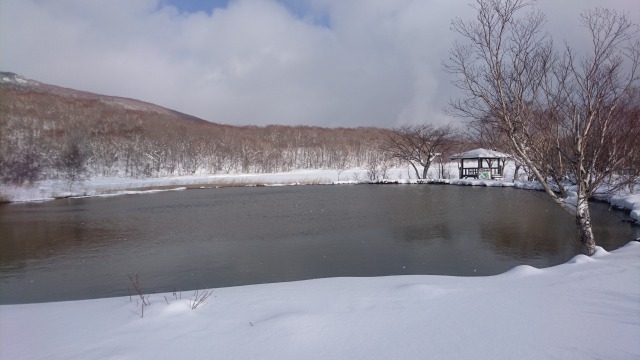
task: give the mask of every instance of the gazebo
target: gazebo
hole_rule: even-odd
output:
[[[462,179],[466,178],[487,179],[502,179],[505,161],[512,156],[501,152],[480,148],[452,155],[450,160],[459,160],[459,178]]]

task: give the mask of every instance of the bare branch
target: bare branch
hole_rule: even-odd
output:
[[[471,21],[453,20],[452,28],[466,39],[465,43],[454,43],[445,70],[456,76],[453,84],[463,91],[464,97],[450,102],[449,113],[469,118],[471,127],[477,131],[498,133],[491,139],[506,145],[540,183],[552,200],[576,218],[585,253],[592,254],[595,249],[587,200],[607,182],[612,190],[624,182],[612,177],[636,172],[625,168],[630,166],[629,155],[638,153],[629,147],[629,134],[637,135],[637,130],[621,131],[622,125],[636,122],[631,99],[635,96],[640,62],[640,47],[637,27],[629,21],[627,15],[605,9],[587,10],[581,17],[581,22],[592,38],[592,47],[586,56],[579,57],[569,44],[565,44],[561,54],[555,51],[550,37],[543,32],[544,16],[536,10],[520,15],[520,10],[532,6],[531,2],[508,0],[477,0],[477,17]],[[577,194],[577,205],[566,200],[570,191]]]

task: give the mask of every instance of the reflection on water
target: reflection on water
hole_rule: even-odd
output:
[[[128,273],[139,273],[143,288],[150,292],[181,290],[339,276],[373,276],[406,274],[489,275],[500,273],[520,264],[544,267],[565,262],[577,253],[576,230],[571,217],[539,193],[521,190],[448,186],[317,186],[213,189],[108,198],[68,199],[36,204],[0,205],[0,303],[36,302],[127,295]],[[605,249],[612,250],[640,235],[638,227],[620,221],[621,212],[611,212],[605,204],[594,204],[593,213],[596,235]]]

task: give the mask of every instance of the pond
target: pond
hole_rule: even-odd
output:
[[[494,275],[521,264],[543,267],[561,264],[577,254],[577,233],[571,217],[539,192],[514,189],[433,185],[343,185],[333,186],[250,187],[191,190],[101,198],[64,199],[41,203],[9,204],[0,206],[0,304],[85,299],[127,295],[130,287],[128,274],[138,274],[143,291],[152,293],[331,277],[430,274],[465,276]],[[639,227],[622,221],[624,213],[610,210],[608,205],[595,203],[592,212],[598,244],[610,251],[640,235]]]

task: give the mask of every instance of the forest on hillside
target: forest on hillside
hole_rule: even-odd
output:
[[[398,160],[391,158],[380,148],[393,131],[379,128],[327,128],[300,126],[239,127],[212,123],[153,105],[129,99],[103,96],[43,85],[19,86],[12,84],[0,86],[0,166],[3,182],[19,184],[45,179],[66,179],[73,181],[96,176],[147,177],[174,176],[197,174],[256,173],[284,172],[299,169],[382,168],[398,164]]]

